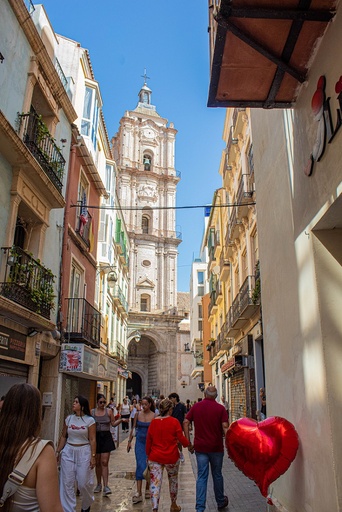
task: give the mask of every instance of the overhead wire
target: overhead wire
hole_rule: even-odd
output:
[[[197,205],[173,206],[149,206],[149,209],[154,210],[176,210],[187,209],[210,208],[227,208],[239,206],[255,206],[257,202],[253,201],[252,202],[219,204],[211,205],[213,204]],[[91,205],[71,204],[70,207],[73,208],[82,206],[88,209],[109,210],[117,210],[134,211],[145,210],[146,206],[145,207],[139,206],[128,206],[96,205]]]

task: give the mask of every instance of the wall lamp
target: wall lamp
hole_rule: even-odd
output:
[[[32,337],[38,334],[40,331],[39,332],[36,328],[32,327],[33,328],[29,328],[28,331],[27,335],[28,337]]]
[[[138,343],[141,339],[141,334],[139,330],[135,330],[137,331],[133,331],[129,336],[129,339],[133,339]]]
[[[115,265],[107,265],[103,266],[99,266],[98,271],[98,273],[104,272],[107,276],[107,282],[109,287],[113,288],[118,280],[117,270]]]

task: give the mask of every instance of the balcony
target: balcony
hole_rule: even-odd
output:
[[[128,254],[127,248],[126,237],[123,231],[117,230],[116,229],[115,238],[115,243],[118,249],[119,256],[120,260],[123,264],[128,266],[129,259]]]
[[[66,331],[64,335],[69,342],[83,342],[95,348],[100,348],[100,339],[101,315],[99,311],[90,304],[87,300],[79,298],[68,298],[67,319],[67,324]]]
[[[218,280],[216,284],[216,304],[218,305],[222,302],[223,298],[223,289],[222,284],[220,280]]]
[[[116,304],[118,309],[123,313],[127,313],[128,309],[128,303],[119,285],[116,285],[111,293]]]
[[[253,180],[249,174],[243,174],[239,181],[237,193],[237,198],[236,200],[239,205],[237,208],[237,214],[241,217],[247,215],[248,209],[248,205],[251,201],[252,195],[253,197],[254,184]]]
[[[239,134],[241,134],[243,130],[244,124],[247,120],[248,119],[245,113],[246,108],[236,108],[234,109],[233,118],[233,134],[236,138]]]
[[[50,320],[50,313],[54,306],[54,289],[53,285],[55,278],[50,269],[44,267],[41,263],[18,246],[0,248],[4,251],[6,258],[4,281],[0,283],[2,296],[47,319]]]
[[[214,289],[210,294],[210,301],[208,307],[208,317],[209,317],[213,315],[217,312],[218,308],[216,301],[216,292]]]
[[[90,237],[93,236],[92,233],[92,217],[89,211],[85,209],[85,210],[81,207],[79,216],[78,225],[76,232],[80,237],[86,245],[89,249],[90,248],[91,242]]]
[[[62,193],[65,160],[60,150],[51,136],[45,124],[31,106],[31,112],[26,114],[22,114],[18,116],[19,120],[19,132],[23,131],[23,141],[34,157],[40,165],[59,193]]]
[[[123,366],[125,366],[127,362],[128,355],[128,351],[119,341],[115,341],[114,351],[109,354],[113,357]]]
[[[223,251],[221,252],[220,261],[220,279],[221,281],[225,281],[229,278],[230,272],[230,263],[227,257],[226,259]]]
[[[217,229],[215,232],[214,241],[214,255],[216,259],[219,257],[221,250],[221,240],[220,233]]]
[[[260,290],[256,285],[255,276],[251,275],[247,276],[232,304],[227,316],[228,334],[231,335],[241,329],[257,310],[260,305]]]
[[[254,293],[256,289],[256,281],[254,275],[249,275],[245,280],[243,284],[240,289],[239,296],[240,294],[240,318],[247,319],[251,317],[256,310],[260,304],[260,295]]]
[[[238,217],[238,212],[237,207],[232,207],[231,212],[228,224],[227,235],[228,240],[233,240],[233,239],[238,237],[239,235],[239,226],[241,225],[241,221]]]

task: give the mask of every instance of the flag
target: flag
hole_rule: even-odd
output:
[[[94,237],[93,222],[90,223],[89,236],[89,252],[92,252],[94,248]]]
[[[79,232],[81,236],[83,235],[84,227],[88,220],[87,200],[86,194],[84,191],[83,196],[81,203],[80,220],[80,225]]]

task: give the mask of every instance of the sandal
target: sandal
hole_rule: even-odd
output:
[[[141,494],[135,493],[137,494],[133,495],[132,500],[133,504],[139,503],[142,502],[142,498],[143,499]]]
[[[151,495],[150,490],[145,490],[145,499],[150,499],[151,497]]]

